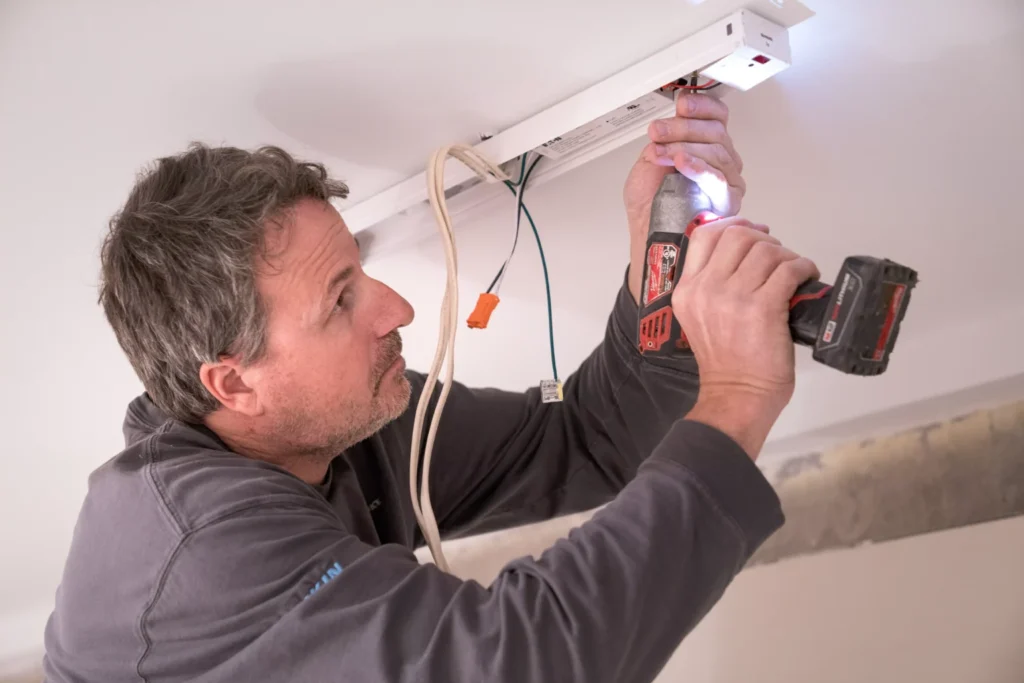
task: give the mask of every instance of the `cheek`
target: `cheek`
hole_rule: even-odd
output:
[[[372,334],[361,334],[362,328],[342,319],[337,319],[318,328],[300,328],[287,330],[287,334],[280,333],[275,337],[271,356],[275,394],[285,401],[297,400],[333,403],[348,396],[366,393],[372,383],[373,366],[374,360]],[[292,394],[293,398],[287,397],[286,392]]]
[[[360,337],[346,334],[328,334],[318,339],[307,347],[305,356],[298,356],[295,361],[310,385],[336,398],[341,395],[364,392],[371,381],[373,358],[371,344]]]
[[[275,398],[275,403],[288,403],[316,401],[318,397],[335,393],[334,386],[345,382],[346,369],[339,360],[339,356],[323,340],[316,341],[308,338],[303,340],[289,339],[287,344],[280,344],[262,372],[263,384]]]

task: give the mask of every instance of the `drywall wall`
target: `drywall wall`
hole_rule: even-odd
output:
[[[693,8],[673,0],[640,0],[581,15],[574,3],[552,5],[535,0],[466,11],[455,2],[377,6],[365,3],[182,2],[166,8],[121,0],[99,12],[84,4],[0,3],[0,206],[4,207],[0,301],[0,412],[5,458],[0,490],[0,659],[37,644],[91,469],[120,449],[122,410],[139,386],[96,307],[97,248],[106,220],[124,199],[137,169],[150,158],[180,150],[191,139],[251,146],[270,142],[327,162],[363,196],[402,177],[434,144],[517,121],[678,37]],[[788,440],[879,409],[893,409],[1024,372],[1017,342],[1024,328],[1016,273],[1024,235],[1018,228],[1017,166],[1024,149],[1018,124],[1024,105],[1021,4],[1013,0],[955,2],[808,1],[819,14],[792,35],[797,66],[771,83],[730,100],[734,136],[744,157],[750,190],[744,213],[771,224],[781,239],[817,258],[824,272],[834,272],[845,253],[882,253],[920,268],[922,278],[891,374],[868,383],[822,371],[801,355],[800,389],[772,438]],[[552,265],[559,363],[571,369],[599,339],[623,269],[626,239],[619,192],[636,145],[542,187],[529,195]],[[459,334],[457,375],[467,382],[516,388],[548,375],[539,266],[529,241],[523,241],[490,331]],[[427,243],[371,266],[418,306],[419,320],[406,333],[409,363],[423,368],[432,353],[443,274],[436,245]],[[466,306],[501,261],[511,226],[509,207],[494,207],[459,226]],[[527,31],[545,47],[529,53],[521,43]],[[483,53],[493,58],[493,69],[480,68]]]
[[[1018,580],[1024,570],[1024,519],[1015,519],[927,535],[892,543],[824,554],[757,568],[742,574],[718,607],[686,642],[663,675],[664,681],[725,682],[740,681],[831,683],[868,681],[902,683],[906,681],[1000,683],[1019,681],[1024,668],[1020,637],[1024,630],[1024,585]]]

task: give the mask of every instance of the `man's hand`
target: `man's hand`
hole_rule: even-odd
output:
[[[650,141],[631,170],[624,187],[624,200],[630,232],[631,252],[629,288],[638,302],[652,200],[664,176],[671,172],[679,172],[696,182],[711,199],[716,213],[721,216],[731,216],[737,214],[746,188],[742,176],[742,162],[727,131],[728,109],[724,103],[706,94],[684,94],[677,99],[675,117],[653,121],[647,130]]]
[[[713,425],[736,440],[755,459],[771,427],[791,397],[794,387],[794,346],[788,326],[789,303],[799,284],[821,276],[813,263],[780,245],[765,226],[756,226],[739,217],[716,221],[696,229],[690,240],[681,277],[672,297],[672,307],[695,354],[701,378],[697,403],[687,418]]]

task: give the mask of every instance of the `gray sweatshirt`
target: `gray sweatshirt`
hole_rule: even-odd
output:
[[[488,587],[418,563],[412,550],[422,542],[408,497],[409,443],[415,406],[382,431],[335,458],[323,486],[309,485],[276,466],[234,454],[207,428],[167,418],[144,394],[129,405],[124,425],[126,449],[92,474],[45,636],[46,681],[71,683],[272,681],[349,682],[627,682],[652,680],[682,639],[710,609],[752,553],[783,521],[778,499],[756,466],[734,441],[711,427],[684,419],[699,384],[692,356],[661,366],[642,360],[635,347],[636,305],[623,286],[602,342],[566,382],[564,403],[543,404],[537,390],[518,393],[453,385],[436,443],[429,484],[442,535],[451,538],[610,504],[539,557],[512,560]],[[425,377],[410,372],[415,397]]]

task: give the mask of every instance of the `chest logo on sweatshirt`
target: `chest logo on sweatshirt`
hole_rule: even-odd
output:
[[[330,581],[342,573],[342,567],[337,561],[334,564],[327,568],[325,572],[317,581],[307,594],[304,599],[308,599]]]

